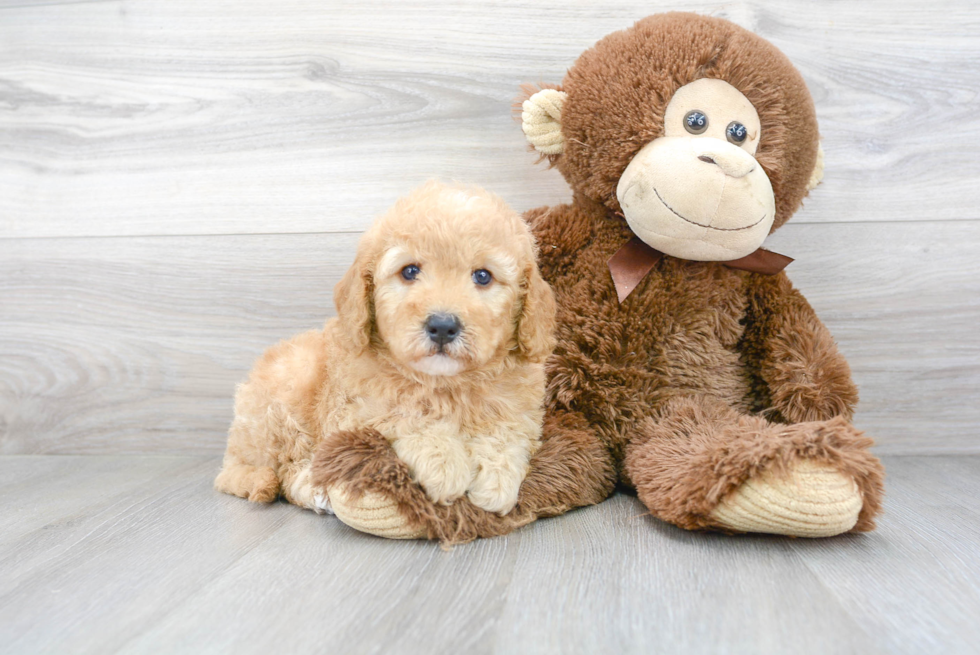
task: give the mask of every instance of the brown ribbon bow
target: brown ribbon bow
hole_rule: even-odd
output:
[[[638,237],[634,236],[608,260],[608,266],[614,282],[620,304],[624,301],[655,265],[663,258],[664,254],[649,246]],[[719,262],[730,268],[768,275],[773,275],[780,272],[794,260],[787,256],[760,248],[750,254],[735,260]]]

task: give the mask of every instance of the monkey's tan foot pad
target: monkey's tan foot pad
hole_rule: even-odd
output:
[[[769,473],[747,481],[721,501],[711,515],[722,527],[736,531],[810,537],[830,537],[847,532],[855,525],[863,505],[863,499],[855,481],[828,464],[801,459],[784,477]]]
[[[344,491],[343,487],[332,487],[327,492],[330,508],[341,521],[350,527],[359,531],[381,537],[392,539],[418,539],[425,538],[424,530],[411,526],[403,515],[399,512],[395,501],[383,495],[371,492],[364,493],[356,500],[352,500]]]

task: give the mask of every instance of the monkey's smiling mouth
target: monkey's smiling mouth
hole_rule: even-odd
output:
[[[675,215],[685,221],[694,225],[708,229],[719,231],[740,231],[749,229],[759,224],[767,218],[765,212],[762,217],[757,221],[751,224],[745,226],[734,228],[721,228],[703,224],[696,222],[685,217],[672,208],[662,197],[659,193],[656,188],[653,188],[655,194],[662,204]]]

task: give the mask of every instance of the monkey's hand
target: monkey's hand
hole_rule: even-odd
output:
[[[758,276],[752,288],[745,330],[740,346],[745,358],[753,367],[758,379],[764,383],[763,395],[768,396],[769,405],[791,423],[830,419],[836,416],[851,417],[858,398],[858,391],[851,378],[850,367],[839,351],[830,333],[804,298],[782,273],[775,276]]]

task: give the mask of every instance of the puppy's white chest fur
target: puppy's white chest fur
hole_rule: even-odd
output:
[[[428,397],[420,397],[418,402],[394,402],[374,397],[348,398],[336,414],[336,424],[341,429],[373,428],[388,439],[399,458],[407,464],[416,480],[435,503],[450,504],[465,494],[476,505],[486,510],[506,514],[516,504],[521,483],[527,473],[531,456],[540,444],[540,425],[543,417],[540,402],[505,394],[489,394],[495,399],[492,405],[484,404],[474,395],[465,404],[456,399],[442,398],[428,390]],[[518,412],[501,412],[500,402],[526,406]]]

